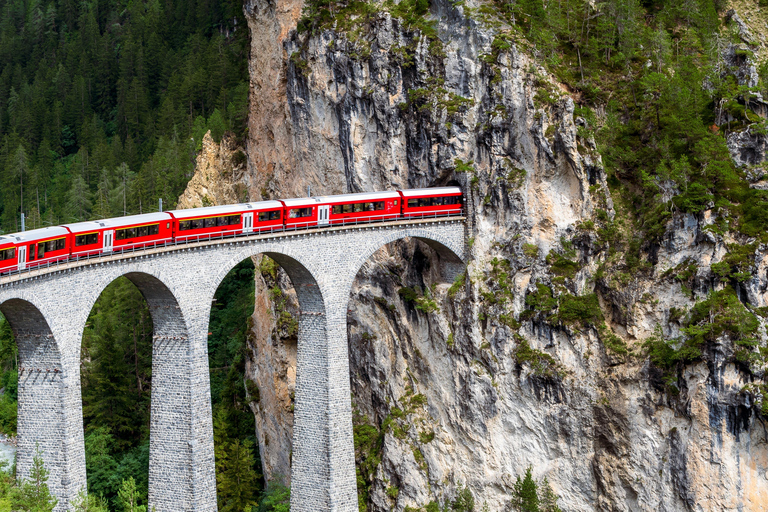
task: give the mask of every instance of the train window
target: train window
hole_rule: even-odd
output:
[[[394,203],[395,206],[399,205],[398,204],[398,200],[395,200]]]
[[[44,257],[45,251],[45,245],[47,245],[43,242],[44,243],[39,243],[37,247],[37,258],[39,259]]]
[[[312,216],[312,209],[311,207],[305,208],[291,209],[289,212],[289,218],[303,218]]]
[[[148,226],[148,233],[150,236],[159,234],[159,224],[156,224]]]
[[[185,220],[187,221],[180,221],[179,224],[179,230],[187,230],[191,229],[191,221]]]
[[[170,222],[167,222],[166,225],[166,229],[170,229]]]
[[[237,225],[241,223],[241,217],[238,213],[238,215],[234,215],[230,216],[227,217],[228,221],[228,225]],[[280,218],[279,214],[279,210],[277,218]]]
[[[377,211],[386,209],[385,208],[385,204],[384,201],[380,201],[378,202],[374,202],[373,205],[373,209]]]
[[[199,229],[204,227],[204,223],[203,219],[192,219],[191,222],[191,229]]]
[[[354,204],[344,204],[343,207],[342,212],[345,213],[352,213],[354,210]]]
[[[203,223],[203,227],[208,228],[212,227],[216,227],[220,224],[218,222],[220,218],[218,217],[212,217],[208,218],[202,219]]]
[[[77,246],[90,245],[94,244],[98,242],[98,233],[90,233],[88,234],[79,235],[75,237],[75,245]]]
[[[408,202],[408,206],[409,208],[418,207],[419,205],[419,200],[417,199],[409,199]]]
[[[365,203],[356,203],[352,206],[354,206],[354,212],[360,212],[364,211]]]
[[[148,236],[148,227],[146,226],[143,226],[136,228],[136,236],[139,237],[143,237]]]
[[[332,213],[336,215],[339,214],[341,214],[343,210],[343,205],[333,205],[332,209]]]
[[[275,211],[260,212],[258,218],[259,222],[263,222],[271,220],[279,220],[281,217],[281,210],[273,210]]]
[[[10,259],[15,258],[15,248],[11,248],[0,251],[0,260],[6,260]]]

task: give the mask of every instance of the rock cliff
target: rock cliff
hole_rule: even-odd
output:
[[[300,20],[302,2],[249,0],[244,8],[251,32],[251,100],[247,172],[237,180],[248,188],[250,199],[332,193],[457,184],[465,189],[471,259],[461,279],[444,283],[435,253],[422,244],[407,240],[384,247],[361,269],[349,304],[349,344],[361,502],[371,511],[411,510],[452,499],[464,484],[490,510],[509,510],[514,481],[530,465],[537,480],[546,477],[565,510],[759,510],[768,500],[768,456],[759,382],[763,369],[742,359],[738,323],[750,323],[750,334],[765,347],[765,322],[750,311],[768,306],[768,248],[714,229],[719,219],[713,212],[673,215],[659,244],[635,248],[630,224],[622,221],[623,201],[611,195],[588,120],[576,113],[573,97],[535,60],[524,42],[503,39],[498,24],[486,23],[462,2],[432,0],[429,17],[437,22],[433,33],[382,10],[358,13],[331,25]],[[290,320],[296,306],[286,277],[267,260],[260,265],[248,370],[262,392],[255,408],[264,472],[270,478],[289,475],[296,337]],[[683,328],[682,317],[706,308],[712,319],[723,312],[736,318],[706,344],[702,355],[678,373],[648,355],[647,346],[675,346]],[[717,295],[731,275],[724,267],[738,271],[738,301]],[[728,244],[745,247],[736,261]],[[630,266],[626,254],[639,254]]]

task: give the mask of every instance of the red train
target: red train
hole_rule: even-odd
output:
[[[84,258],[103,254],[216,237],[234,236],[252,233],[415,218],[456,215],[462,213],[462,193],[458,187],[444,187],[279,200],[153,213],[57,226],[0,236],[0,274],[49,264],[64,260]]]

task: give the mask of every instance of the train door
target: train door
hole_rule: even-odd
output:
[[[19,246],[18,249],[18,270],[22,270],[26,268],[26,254],[27,250],[26,246]]]
[[[318,211],[318,226],[324,226],[329,224],[329,215],[330,205],[320,205]]]
[[[114,230],[103,231],[103,252],[112,252],[113,248],[114,236]]]
[[[242,227],[244,233],[248,233],[252,232],[253,228],[253,212],[243,213],[242,220]]]

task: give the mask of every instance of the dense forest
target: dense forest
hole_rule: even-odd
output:
[[[239,0],[148,1],[96,0],[89,2],[16,0],[0,2],[0,109],[0,226],[6,232],[18,231],[21,212],[27,216],[27,229],[45,226],[156,210],[161,197],[166,207],[173,207],[192,174],[195,151],[208,127],[216,139],[227,129],[242,135],[247,114],[247,79],[248,33]]]

